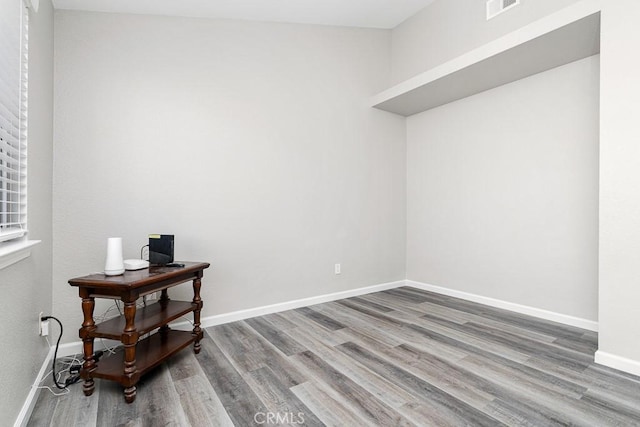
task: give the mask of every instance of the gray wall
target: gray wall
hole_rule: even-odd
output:
[[[4,296],[0,300],[0,312],[3,320],[0,326],[0,335],[3,346],[0,373],[3,389],[0,400],[1,425],[12,425],[22,407],[48,351],[47,341],[38,335],[38,325],[37,318],[40,311],[51,315],[52,305],[51,272],[52,242],[51,204],[53,112],[53,12],[50,0],[42,0],[38,14],[31,14],[29,37],[29,67],[28,190],[28,216],[29,238],[43,242],[35,246],[30,257],[0,271],[0,288]],[[52,335],[57,336],[58,330],[54,325]]]
[[[598,169],[599,74],[598,60],[592,58],[522,80],[412,117],[407,120],[408,160],[408,218],[407,279],[594,321],[598,320]],[[487,22],[483,2],[468,0],[438,0],[392,31],[392,79],[396,81],[415,75],[476,48],[576,2],[576,0],[524,2]]]
[[[411,117],[407,119],[408,163],[408,222],[407,277],[413,280],[589,320],[597,321],[598,283],[598,104],[599,56],[594,56]]]
[[[82,322],[78,293],[67,285],[68,278],[103,270],[107,237],[120,236],[124,241],[125,257],[137,257],[149,233],[175,233],[177,259],[211,261],[203,283],[204,317],[405,279],[405,120],[370,108],[366,99],[389,84],[390,31],[94,13],[56,12],[55,24],[55,96],[54,310],[71,330]],[[342,275],[334,275],[334,263],[342,263]]]

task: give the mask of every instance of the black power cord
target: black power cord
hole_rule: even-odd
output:
[[[56,367],[57,353],[62,335],[63,335],[63,326],[59,319],[53,316],[43,316],[40,321],[45,321],[51,319],[55,320],[59,324],[60,328],[60,333],[58,339],[56,343],[56,347],[54,353],[52,372],[53,380],[55,384],[58,389],[66,389],[66,387],[79,381],[80,379],[79,371],[79,367],[76,368],[77,370],[73,376],[69,376],[65,381],[63,386],[58,383],[56,372]],[[71,367],[69,372],[73,372],[71,368],[75,367]]]

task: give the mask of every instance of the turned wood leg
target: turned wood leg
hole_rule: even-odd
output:
[[[135,401],[137,390],[136,386],[132,386],[124,389],[124,395],[126,403],[131,403]]]
[[[163,309],[165,309],[166,308],[169,301],[170,300],[168,296],[168,291],[166,288],[161,291],[161,295],[159,301],[160,304]]]
[[[200,321],[201,309],[203,305],[202,300],[200,296],[201,282],[202,272],[200,272],[197,278],[193,280],[193,289],[194,293],[193,302],[196,306],[194,313],[194,328],[191,334],[195,337],[194,346],[194,351],[197,355],[201,349],[200,341],[203,335],[200,325],[201,325]]]
[[[83,351],[84,357],[82,377],[84,378],[83,391],[86,396],[89,396],[93,394],[95,387],[92,375],[96,368],[96,364],[93,355],[94,339],[89,333],[96,329],[93,317],[95,302],[94,298],[89,296],[88,292],[82,292],[82,309],[84,318],[79,335],[83,342]]]
[[[159,300],[159,303],[164,311],[166,308],[170,300],[168,296],[168,291],[166,288],[161,290],[161,296]],[[165,325],[161,326],[159,330],[159,334],[160,333],[162,338],[165,339],[167,338],[170,328],[169,326],[165,324]]]
[[[125,388],[124,392],[126,403],[132,403],[135,399],[136,393],[136,389],[135,385],[137,373],[136,362],[136,346],[138,339],[138,334],[135,325],[136,301],[131,302],[125,302],[124,308],[125,326],[121,340],[124,347],[124,375],[127,379],[127,381],[130,386]]]
[[[159,333],[161,336],[162,340],[166,340],[168,336],[168,332],[170,331],[170,327],[168,325],[164,325],[159,328]]]

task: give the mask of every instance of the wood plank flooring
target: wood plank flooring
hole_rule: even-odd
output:
[[[592,359],[598,343],[595,333],[408,287],[404,287],[207,328],[200,355],[185,350],[144,377],[138,387],[137,400],[131,405],[125,404],[120,385],[99,379],[93,397],[84,397],[81,384],[71,386],[69,395],[55,397],[42,390],[28,425],[34,426],[239,426],[264,425],[353,426],[640,426],[640,378],[594,364]]]

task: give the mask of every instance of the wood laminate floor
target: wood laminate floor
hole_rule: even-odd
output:
[[[69,394],[58,398],[42,390],[28,425],[35,426],[246,426],[258,425],[355,426],[535,426],[573,425],[580,426],[640,426],[640,378],[594,364],[597,334],[587,331],[408,287],[395,289],[207,328],[199,356],[187,349],[142,378],[134,404],[125,404],[119,384],[97,379],[93,397],[84,397],[81,384],[73,385]]]

